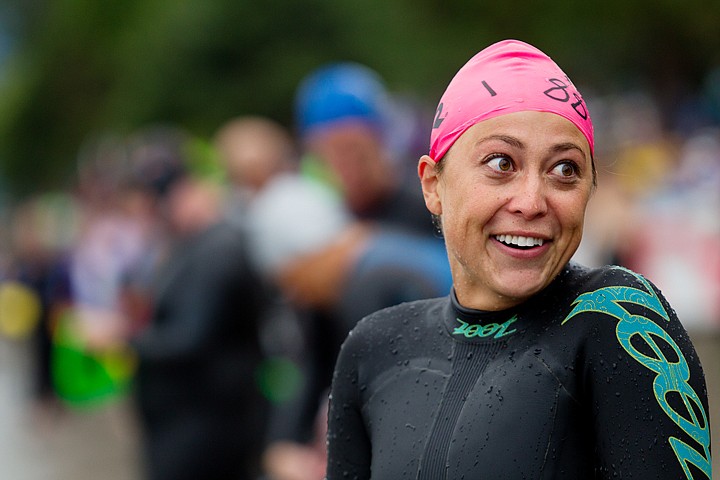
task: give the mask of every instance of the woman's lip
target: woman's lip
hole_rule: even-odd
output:
[[[542,245],[537,245],[530,248],[515,248],[504,243],[498,240],[494,234],[491,238],[500,251],[503,253],[518,259],[531,259],[536,258],[544,254],[550,247],[551,240],[544,240]],[[522,235],[534,238],[543,238],[541,237],[533,237],[530,235]]]

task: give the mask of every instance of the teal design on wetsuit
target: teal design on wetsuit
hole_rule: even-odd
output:
[[[645,367],[656,373],[653,385],[656,400],[668,417],[703,447],[701,452],[679,439],[671,436],[668,440],[688,480],[693,478],[688,464],[693,464],[705,474],[707,478],[711,478],[711,462],[708,416],[698,395],[688,382],[690,375],[688,364],[682,352],[670,335],[659,325],[647,317],[631,314],[621,305],[629,303],[642,306],[658,314],[663,319],[669,322],[669,317],[649,282],[641,276],[621,267],[616,267],[635,277],[646,287],[647,291],[632,287],[618,286],[605,287],[581,295],[573,302],[574,308],[561,324],[564,324],[575,316],[585,312],[597,312],[611,316],[619,320],[616,329],[616,335],[621,346],[637,361]],[[686,409],[688,418],[680,414],[668,403],[667,398],[670,393],[679,394]],[[654,355],[649,356],[639,351],[632,343],[633,338],[641,338]],[[678,361],[670,361],[658,344],[658,338],[673,349]]]
[[[516,328],[507,332],[508,327],[517,320],[517,315],[514,316],[502,324],[496,323],[490,323],[485,325],[473,324],[469,324],[457,318],[455,319],[462,324],[453,330],[453,335],[462,335],[467,338],[473,338],[475,337],[484,338],[492,336],[496,339],[501,338],[516,332]]]

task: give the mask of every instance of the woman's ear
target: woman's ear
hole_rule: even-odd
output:
[[[434,215],[442,215],[442,205],[438,189],[440,180],[436,166],[436,162],[429,156],[423,154],[418,163],[418,174],[421,184],[424,198],[427,209]]]

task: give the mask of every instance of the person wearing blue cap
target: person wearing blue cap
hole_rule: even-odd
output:
[[[349,62],[343,62],[323,66],[305,79],[298,89],[296,100],[296,120],[298,131],[303,138],[323,128],[331,128],[341,122],[363,122],[372,128],[381,127],[384,121],[384,111],[387,95],[382,80],[376,72],[360,64]]]
[[[392,99],[380,76],[373,70],[361,64],[350,62],[340,62],[321,67],[306,77],[298,88],[295,103],[297,133],[306,154],[303,160],[303,165],[313,164],[321,168],[329,180],[340,192],[349,208],[358,218],[409,229],[414,232],[432,233],[432,224],[423,206],[420,190],[400,173],[398,160],[391,155],[389,145],[393,125],[391,121]]]

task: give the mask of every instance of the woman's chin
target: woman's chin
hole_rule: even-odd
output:
[[[495,291],[498,297],[507,299],[508,303],[517,304],[521,303],[530,298],[542,290],[552,281],[552,277],[545,272],[540,272],[533,270],[525,271],[522,270],[518,271],[508,271],[501,275],[495,282]]]

